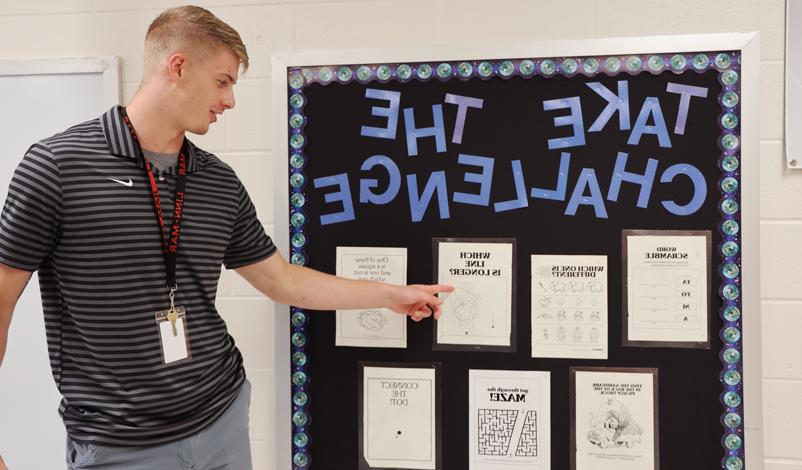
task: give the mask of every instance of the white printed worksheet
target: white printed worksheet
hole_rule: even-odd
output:
[[[372,347],[405,348],[407,344],[407,317],[384,308],[374,308],[359,310],[337,310],[335,346]],[[407,261],[407,249],[395,247],[336,247],[336,272],[338,276],[353,279],[377,281],[400,285],[406,284]]]
[[[362,458],[360,468],[426,469],[431,470],[436,469],[438,444],[437,423],[437,400],[436,379],[437,369],[433,367],[411,368],[363,366],[363,400],[361,425],[362,445]]]
[[[443,295],[442,316],[436,324],[436,345],[441,349],[449,349],[443,345],[487,346],[512,347],[513,315],[513,291],[514,279],[513,259],[514,243],[507,241],[460,241],[442,240],[436,242],[437,283],[454,285],[454,292]]]
[[[608,358],[607,257],[587,255],[531,255],[531,318],[531,330],[532,357],[549,358],[603,359]]]
[[[469,470],[498,470],[513,469],[550,470],[551,431],[550,416],[550,371],[469,370],[469,445],[470,451]]]
[[[709,296],[708,287],[709,281],[711,232],[694,232],[690,234],[678,234],[668,231],[634,232],[625,230],[626,262],[626,330],[625,345],[629,342],[651,342],[668,345],[672,343],[703,343],[709,341]]]
[[[655,470],[659,461],[657,410],[657,369],[571,368],[569,397],[573,400],[572,447],[575,453],[571,470]]]

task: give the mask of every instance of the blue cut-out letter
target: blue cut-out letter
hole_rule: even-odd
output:
[[[629,106],[628,91],[628,81],[617,81],[618,95],[615,94],[599,82],[592,82],[585,84],[590,88],[607,101],[608,104],[589,129],[588,132],[596,132],[601,131],[616,111],[619,113],[619,130],[630,130],[630,124]]]
[[[656,159],[648,158],[645,174],[642,175],[625,171],[626,165],[628,158],[628,154],[623,152],[618,152],[613,174],[608,192],[607,199],[613,202],[617,202],[621,184],[624,181],[639,185],[641,187],[637,203],[637,207],[643,208],[647,207],[657,169],[658,163]]]
[[[496,212],[501,212],[516,209],[528,207],[528,203],[522,169],[520,160],[513,160],[511,163],[512,171],[516,192],[516,198],[512,200],[494,203],[494,208]]]
[[[446,177],[444,171],[435,171],[431,175],[423,190],[422,194],[418,195],[418,189],[416,175],[413,174],[407,175],[407,179],[410,207],[412,222],[421,222],[434,193],[437,192],[440,219],[446,219],[450,218],[447,193]]]
[[[683,216],[691,215],[700,209],[706,198],[707,191],[707,187],[705,179],[701,172],[695,166],[688,164],[675,164],[666,169],[661,176],[660,181],[662,183],[671,182],[676,176],[681,174],[689,177],[693,183],[694,189],[694,194],[690,201],[684,205],[680,205],[672,201],[661,201],[662,205],[671,213],[676,215]]]
[[[478,166],[482,168],[481,173],[465,173],[464,180],[466,182],[479,184],[479,194],[474,194],[458,192],[454,192],[453,197],[453,202],[475,205],[487,206],[489,202],[493,170],[494,162],[493,158],[479,156],[460,154],[458,158],[458,163],[467,165]]]
[[[408,151],[408,156],[418,156],[417,143],[417,139],[423,137],[435,137],[436,143],[436,152],[441,153],[446,151],[446,146],[443,120],[442,105],[432,105],[434,126],[426,128],[416,128],[413,108],[404,108],[404,122],[405,126]]]
[[[569,215],[574,216],[579,205],[590,205],[594,207],[596,218],[606,218],[608,217],[599,185],[595,173],[593,169],[584,168],[581,173],[574,188],[572,195],[566,208],[565,215]],[[591,191],[589,196],[584,195],[586,186]]]
[[[674,83],[669,82],[667,85],[667,92],[672,93],[676,93],[681,95],[677,119],[675,126],[674,134],[683,135],[685,130],[691,97],[699,97],[703,98],[707,97],[708,92],[708,88],[704,87],[699,87]]]
[[[317,178],[312,181],[316,189],[332,186],[339,186],[339,191],[325,194],[324,199],[325,203],[342,202],[343,208],[342,212],[321,215],[320,219],[321,225],[325,225],[355,220],[353,204],[347,174],[344,173],[331,176]]]
[[[573,135],[569,137],[548,139],[548,149],[554,149],[581,146],[585,145],[585,140],[580,98],[578,97],[571,97],[562,99],[548,100],[543,102],[544,111],[549,111],[559,109],[570,109],[571,113],[566,116],[558,116],[554,118],[554,123],[555,127],[566,126],[573,126]]]
[[[361,171],[368,171],[378,165],[383,166],[386,170],[389,177],[389,182],[387,188],[384,193],[376,194],[371,190],[378,187],[378,180],[374,179],[362,179],[360,185],[360,203],[371,203],[379,205],[387,204],[395,198],[399,191],[401,183],[401,175],[398,167],[389,157],[382,155],[374,155],[364,161],[361,167]]]
[[[570,153],[561,152],[560,166],[558,171],[557,186],[555,190],[549,190],[542,188],[533,187],[530,194],[532,198],[536,198],[561,201],[565,201],[566,194],[568,174],[570,163]]]
[[[450,94],[445,94],[445,103],[452,104],[456,104],[458,107],[454,132],[452,139],[452,143],[461,144],[467,113],[467,109],[470,107],[480,109],[483,107],[483,101],[482,99]]]
[[[654,97],[647,97],[642,107],[633,130],[628,141],[628,145],[638,145],[640,139],[643,134],[652,134],[657,135],[660,147],[667,148],[671,148],[671,144],[663,115],[658,98]],[[654,125],[646,125],[650,115],[653,117]]]
[[[387,139],[395,139],[396,134],[401,93],[393,91],[367,88],[365,92],[366,98],[379,99],[389,101],[390,106],[386,108],[376,107],[372,107],[371,116],[387,117],[387,127],[383,128],[366,126],[361,126],[361,135],[363,136]]]

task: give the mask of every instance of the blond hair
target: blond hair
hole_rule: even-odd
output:
[[[249,62],[247,51],[237,31],[204,8],[188,5],[169,9],[160,14],[151,24],[148,29],[145,42],[144,73],[146,79],[154,73],[160,61],[166,56],[179,51],[185,52],[196,51],[207,52],[221,47],[225,47],[232,51],[238,58],[243,68],[243,72],[247,70]]]

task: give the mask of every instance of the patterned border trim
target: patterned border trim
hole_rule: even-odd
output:
[[[587,57],[537,58],[428,63],[372,64],[336,66],[296,67],[288,68],[289,174],[291,264],[307,265],[306,248],[308,241],[304,228],[308,218],[304,211],[306,176],[304,172],[308,157],[304,152],[306,141],[304,129],[306,123],[304,87],[314,83],[323,84],[357,82],[362,83],[399,81],[458,80],[543,76],[608,75],[673,72],[678,74],[690,71],[703,72],[716,69],[723,90],[718,99],[721,106],[719,146],[721,150],[719,165],[721,176],[717,183],[721,197],[719,202],[720,220],[718,226],[724,241],[718,246],[724,262],[716,268],[719,278],[718,292],[724,303],[719,314],[723,322],[719,335],[724,343],[720,356],[723,366],[720,376],[722,387],[720,401],[724,409],[720,419],[724,430],[721,442],[724,452],[721,464],[725,470],[742,470],[744,466],[744,449],[741,310],[740,203],[740,52],[714,52],[710,53],[691,53]],[[292,416],[293,470],[304,470],[310,467],[310,417],[307,408],[310,399],[307,348],[309,338],[306,330],[309,320],[304,309],[291,307]]]

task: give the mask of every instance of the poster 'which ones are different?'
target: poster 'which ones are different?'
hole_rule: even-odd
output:
[[[550,358],[608,359],[607,256],[557,255],[531,255],[532,284],[532,336],[532,357]]]

